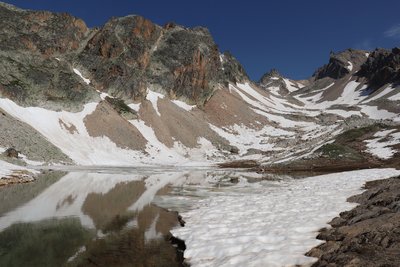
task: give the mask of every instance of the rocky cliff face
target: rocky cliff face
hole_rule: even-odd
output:
[[[56,58],[73,53],[78,50],[91,33],[83,21],[67,14],[58,14],[41,11],[26,11],[4,4],[0,4],[0,25],[2,33],[0,37],[0,91],[1,95],[15,100],[19,103],[26,106],[38,106],[51,107],[55,109],[67,109],[89,101],[94,98],[94,94],[76,75],[72,75],[72,69],[69,63],[59,61]]]
[[[383,49],[377,49],[372,52],[369,56],[367,61],[362,65],[360,70],[359,75],[367,78],[371,86],[378,88],[389,83],[393,83],[400,84],[400,48],[396,47],[391,50]]]
[[[113,18],[102,27],[97,29],[88,29],[83,21],[70,15],[38,11],[25,11],[6,4],[0,4],[0,14],[3,19],[0,23],[3,33],[0,38],[1,78],[0,92],[4,96],[9,97],[26,106],[46,106],[55,109],[68,108],[74,103],[79,104],[95,99],[94,89],[131,101],[144,99],[149,89],[165,93],[171,98],[183,99],[189,103],[202,105],[213,93],[220,84],[226,84],[230,81],[243,81],[248,79],[241,65],[229,53],[222,57],[208,30],[200,27],[190,29],[171,23],[161,27],[140,16],[128,16],[121,18]],[[90,85],[85,83],[71,70],[75,68],[90,81]]]
[[[313,75],[316,80],[328,77],[335,79],[339,79],[350,73],[357,71],[360,67],[365,61],[367,57],[366,55],[367,51],[350,49],[337,53],[331,53],[329,63],[318,69]]]

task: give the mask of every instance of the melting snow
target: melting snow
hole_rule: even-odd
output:
[[[367,144],[367,151],[372,154],[382,159],[388,159],[392,157],[397,152],[390,146],[396,145],[400,143],[400,132],[392,133],[396,129],[391,129],[393,130],[388,130],[380,131],[374,134],[375,139],[365,141]]]
[[[68,156],[78,164],[85,165],[131,165],[136,164],[137,160],[141,153],[138,151],[118,148],[108,137],[92,137],[88,134],[84,122],[84,118],[96,109],[97,103],[89,103],[85,105],[83,111],[75,113],[63,111],[59,112],[44,109],[37,107],[22,107],[8,99],[0,99],[0,107],[12,116],[30,125],[48,139],[52,143],[59,148]],[[69,126],[75,126],[76,130],[72,133],[60,125],[60,121]]]
[[[389,100],[396,101],[400,101],[400,93],[397,94],[392,96],[388,98]]]
[[[387,87],[379,93],[372,97],[362,102],[364,103],[368,103],[368,102],[376,100],[392,92],[393,90],[394,89],[390,86]]]
[[[172,100],[173,103],[183,109],[187,111],[190,111],[196,107],[196,105],[189,105],[186,103],[182,101],[176,100]]]
[[[353,116],[353,115],[361,117],[361,112],[359,111],[352,111],[336,109],[328,109],[323,111],[326,113],[335,114],[340,116],[344,118],[347,118]]]
[[[11,175],[16,171],[22,171],[20,170],[28,171],[32,173],[39,173],[36,171],[32,170],[25,167],[15,165],[4,161],[0,160],[0,179],[3,178],[7,178]]]
[[[150,90],[149,88],[147,94],[146,99],[149,100],[152,104],[154,109],[158,115],[159,116],[161,116],[160,112],[159,112],[157,103],[159,98],[163,99],[164,97],[165,96],[161,94]]]
[[[187,223],[184,228],[177,228],[172,231],[173,235],[184,240],[187,248],[183,254],[192,267],[207,266],[290,266],[297,264],[311,264],[315,259],[304,256],[304,253],[322,242],[315,238],[319,229],[323,227],[328,227],[327,222],[342,211],[353,207],[357,204],[345,202],[348,197],[360,192],[360,188],[366,181],[387,178],[400,174],[400,170],[390,169],[370,169],[357,171],[324,175],[309,178],[284,181],[265,181],[258,183],[238,183],[241,189],[220,192],[209,197],[198,201],[194,208],[181,214]]]
[[[137,112],[139,112],[141,104],[142,103],[132,103],[127,105],[133,110]]]
[[[361,105],[361,112],[367,115],[369,118],[377,120],[382,119],[392,119],[395,121],[400,121],[400,116],[399,118],[398,114],[392,113],[388,111],[383,109],[379,109],[375,106],[373,106]]]
[[[286,88],[290,91],[288,92],[293,92],[299,90],[299,88],[294,84],[290,81],[289,80],[284,78],[285,79],[283,79],[286,85]]]
[[[331,101],[324,101],[320,103],[315,102],[320,101],[323,94],[323,90],[318,94],[314,96],[305,98],[309,102],[311,102],[311,108],[316,109],[325,109],[337,104],[348,105],[355,105],[365,99],[369,95],[363,95],[363,91],[368,87],[366,85],[362,86],[363,87],[357,90],[356,89],[361,84],[355,81],[349,81],[343,90],[342,94],[335,100]],[[326,90],[333,85],[332,84],[325,88]],[[297,99],[302,100],[302,97]]]
[[[316,92],[320,92],[311,96],[306,97],[302,96],[295,96],[295,98],[305,103],[304,99],[307,102],[315,103],[322,99],[323,92],[334,85],[336,83],[332,83],[327,86],[326,87],[319,90],[313,91],[313,93]]]
[[[348,61],[347,64],[348,62],[348,66],[347,67],[350,72],[353,70],[353,66],[352,62]]]
[[[73,70],[75,73],[76,74],[79,76],[80,76],[80,77],[86,84],[90,84],[90,80],[84,77],[83,76],[79,70],[75,68],[73,68]]]

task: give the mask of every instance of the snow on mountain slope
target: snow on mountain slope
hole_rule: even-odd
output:
[[[76,113],[61,111],[63,112],[57,112],[35,107],[31,107],[25,108],[18,105],[8,99],[0,99],[0,104],[1,108],[13,116],[30,125],[48,139],[52,143],[59,148],[68,156],[78,164],[85,165],[127,165],[132,164],[132,159],[139,157],[137,152],[119,148],[106,137],[91,137],[88,133],[83,121],[86,116],[94,111],[97,105],[96,103],[90,103],[85,105],[83,111]]]
[[[216,89],[207,97],[203,102],[193,101],[188,91],[184,93],[185,97],[176,97],[176,93],[159,86],[145,88],[135,100],[126,98],[126,92],[115,92],[106,88],[98,88],[98,81],[91,72],[84,71],[91,79],[85,78],[79,70],[66,61],[55,60],[69,68],[73,79],[79,78],[78,84],[81,91],[88,91],[85,95],[93,97],[91,101],[83,105],[77,104],[74,108],[77,112],[63,110],[57,111],[38,106],[22,105],[4,96],[0,100],[0,108],[13,117],[29,125],[78,165],[209,165],[220,162],[241,159],[252,159],[264,163],[269,163],[301,157],[310,153],[349,127],[347,121],[355,117],[376,120],[391,120],[396,123],[400,121],[398,103],[398,87],[388,84],[373,91],[365,79],[359,79],[354,76],[355,71],[360,69],[361,62],[366,60],[364,53],[358,55],[359,62],[350,62],[347,54],[339,63],[334,61],[319,72],[328,81],[312,80],[300,82],[287,79],[274,70],[264,76],[258,84],[248,81],[236,60],[227,65],[227,55],[223,57],[224,68],[238,68],[232,70],[235,75],[241,74],[241,79],[229,77],[237,82],[212,84]],[[330,78],[338,67],[340,71],[338,78]],[[116,97],[123,94],[124,99]]]
[[[22,107],[8,99],[0,99],[0,108],[14,117],[30,125],[60,149],[76,163],[82,165],[125,165],[160,164],[173,165],[182,164],[207,165],[217,162],[238,159],[253,159],[265,162],[271,162],[306,153],[328,141],[346,128],[344,119],[353,115],[377,120],[382,119],[390,119],[396,122],[400,121],[398,113],[386,110],[379,104],[379,100],[392,101],[396,88],[388,86],[378,92],[370,93],[367,85],[350,79],[339,88],[333,83],[318,90],[318,94],[311,98],[307,94],[281,95],[269,92],[267,86],[261,88],[251,83],[230,84],[228,88],[220,87],[201,110],[178,100],[172,100],[161,94],[149,90],[146,98],[141,103],[128,105],[137,113],[137,119],[130,119],[128,125],[123,124],[124,119],[107,104],[105,100],[99,103],[87,103],[81,112],[52,111],[37,107]],[[324,94],[333,89],[343,92],[337,95],[336,99],[321,101]],[[124,134],[120,131],[126,128],[133,128]],[[124,127],[120,130],[109,131],[115,127]],[[100,124],[97,120],[104,120],[104,125]],[[237,148],[237,154],[231,153]]]
[[[397,130],[393,129],[390,130],[380,131],[374,134],[374,139],[366,140],[367,145],[367,151],[372,154],[380,158],[384,159],[388,159],[392,158],[395,154],[397,150],[393,147],[400,144],[400,132],[393,132]]]

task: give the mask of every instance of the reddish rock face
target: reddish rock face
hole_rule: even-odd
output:
[[[132,32],[136,37],[141,38],[143,38],[145,40],[151,40],[157,29],[156,25],[151,22],[151,21],[139,16],[136,16],[135,18],[136,22],[134,28],[133,27]]]
[[[184,86],[189,86],[197,90],[192,90],[190,97],[193,99],[198,99],[202,92],[207,89],[208,85],[208,74],[207,63],[204,55],[202,55],[200,51],[196,51],[193,57],[193,63],[189,65],[179,67],[174,70],[175,82],[175,90],[179,93],[180,90],[184,90]]]
[[[13,31],[19,35],[17,38],[2,38],[2,47],[15,48],[32,52],[40,53],[46,56],[50,56],[54,54],[67,53],[76,50],[88,34],[89,30],[82,20],[65,13],[53,13],[42,11],[32,11],[10,10],[1,6],[0,12],[5,19],[0,22],[0,26],[9,29],[10,33]]]
[[[27,11],[15,8],[5,4],[0,4],[0,27],[5,32],[0,37],[0,50],[10,52],[8,59],[3,61],[8,72],[0,75],[5,92],[15,91],[19,88],[37,87],[37,92],[44,91],[43,97],[50,96],[47,100],[62,104],[66,100],[76,99],[76,92],[90,91],[89,86],[127,100],[139,100],[145,98],[147,88],[163,92],[175,98],[181,98],[189,102],[202,105],[213,93],[219,84],[225,84],[229,81],[237,82],[247,75],[238,75],[244,72],[239,63],[229,56],[221,63],[219,50],[207,29],[199,27],[190,29],[171,23],[161,27],[140,16],[129,16],[111,19],[102,28],[89,30],[83,21],[67,14],[38,11]],[[84,85],[77,75],[72,72],[72,68],[78,68],[91,82],[90,86]],[[24,101],[30,97],[30,91],[19,94],[24,96]],[[13,74],[20,71],[17,85]],[[42,73],[34,78],[29,73]],[[37,96],[31,96],[32,101],[37,101]],[[38,70],[32,71],[30,66],[35,66]],[[57,62],[55,57],[63,59]],[[88,98],[80,96],[83,101]]]

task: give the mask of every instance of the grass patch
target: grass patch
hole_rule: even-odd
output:
[[[341,159],[356,160],[360,160],[364,158],[355,150],[349,147],[340,144],[334,143],[331,144],[326,144],[324,145],[320,148],[316,150],[317,153],[321,153],[322,157],[327,157],[333,159]]]
[[[379,130],[382,129],[387,128],[385,125],[381,124],[375,124],[370,126],[359,128],[349,130],[337,136],[336,141],[337,142],[342,144],[355,141],[363,141],[365,136],[374,133]]]

